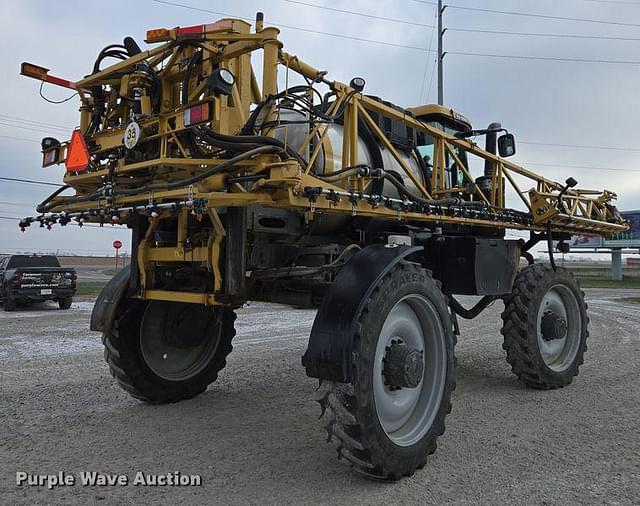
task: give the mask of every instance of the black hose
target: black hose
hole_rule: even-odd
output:
[[[299,85],[284,90],[278,94],[270,95],[257,104],[256,108],[251,113],[247,121],[240,131],[240,135],[250,135],[254,134],[258,117],[265,106],[271,106],[275,101],[287,96],[306,91],[310,89],[324,102],[324,100],[316,89],[311,86]],[[296,101],[304,100],[306,106],[308,106],[308,112],[325,120],[331,119],[325,115],[321,105],[315,106],[307,100],[300,97],[295,97]]]
[[[198,63],[202,60],[202,51],[193,54],[193,56],[188,60],[187,69],[185,77],[182,83],[182,93],[181,102],[184,106],[188,104],[189,90],[189,85],[194,66]]]
[[[230,149],[235,145],[240,144],[244,144],[252,149],[256,146],[263,145],[267,145],[276,146],[285,151],[291,158],[295,158],[303,167],[307,167],[308,163],[300,154],[289,146],[285,146],[283,142],[277,139],[271,137],[254,135],[228,135],[219,133],[207,127],[201,127],[200,130],[218,142],[229,143]]]
[[[141,48],[139,46],[135,40],[132,37],[128,36],[126,37],[125,37],[123,41],[123,45],[126,49],[127,53],[131,56],[134,56],[142,52]]]
[[[55,202],[55,204],[49,204],[44,206],[44,210],[40,210],[40,207],[36,208],[38,212],[47,212],[51,207],[61,205],[73,204],[91,201],[98,200],[104,197],[104,192],[102,187],[95,192],[89,195],[76,196],[65,199]]]
[[[268,105],[271,106],[274,101],[274,97],[270,96],[258,103],[256,107],[251,113],[247,121],[240,131],[240,135],[253,135],[255,132],[255,126],[259,115],[264,107]]]
[[[64,185],[56,190],[37,206],[36,209],[38,213],[45,213],[48,209],[47,205],[50,201],[61,193],[65,190],[71,187],[68,185]]]
[[[339,175],[351,170],[356,169],[363,168],[370,169],[370,167],[366,164],[359,164],[351,166],[342,168],[342,169],[325,174],[319,177],[331,177]]]
[[[485,296],[474,306],[470,309],[464,308],[453,296],[449,295],[449,302],[450,306],[454,313],[466,319],[473,319],[476,317],[494,301],[496,300],[497,296]]]
[[[100,65],[104,59],[111,57],[124,60],[140,52],[140,48],[131,37],[126,37],[123,44],[112,44],[108,45],[102,49],[95,60],[92,73],[94,74],[100,72]],[[91,135],[97,131],[101,120],[105,112],[105,103],[104,92],[102,86],[96,86],[91,88],[91,92],[94,97],[94,107],[90,123],[84,135]]]
[[[193,128],[191,132],[193,136],[203,139],[208,143],[216,147],[234,152],[243,152],[260,146],[260,144],[253,143],[231,142],[223,141],[201,130],[202,129]],[[201,154],[200,150],[194,144],[196,151]]]
[[[359,135],[363,140],[371,158],[373,169],[380,169],[384,170],[384,162],[382,156],[380,147],[378,143],[366,122],[359,116],[358,119],[358,129]],[[384,185],[384,181],[381,179],[377,179],[372,185],[372,193],[379,195],[382,195]]]
[[[529,266],[534,264],[534,258],[532,254],[527,251],[521,251],[521,256],[527,260]]]
[[[388,172],[384,172],[384,178],[392,184],[397,189],[400,194],[413,200],[421,203],[432,204],[442,204],[442,201],[428,200],[423,198],[415,193],[405,186],[403,182],[399,180],[396,176]]]
[[[187,179],[168,183],[149,184],[140,188],[129,190],[119,190],[114,194],[117,196],[124,195],[122,196],[134,195],[140,193],[153,191],[170,190],[190,185],[224,171],[234,168],[234,164],[259,154],[274,153],[281,150],[275,146],[261,146],[240,154],[202,173]]]
[[[192,184],[233,167],[238,162],[259,154],[277,152],[281,150],[275,146],[261,146],[254,149],[238,155],[231,159],[202,173],[185,180],[176,181],[171,183],[150,184],[142,187],[130,190],[122,190],[114,191],[113,198],[120,195],[127,196],[145,192],[174,189]],[[102,188],[90,195],[69,198],[55,203],[57,205],[74,204],[98,199],[104,197],[104,192]],[[45,207],[41,208],[42,204],[37,208],[37,212],[44,213],[51,207],[45,204],[51,199],[69,186],[58,189],[44,201]]]
[[[424,204],[446,206],[475,207],[479,207],[481,208],[486,206],[485,202],[475,201],[467,201],[457,198],[431,199],[425,199],[418,195],[410,189],[405,186],[398,178],[389,172],[385,172],[384,178],[394,185],[400,194],[414,201]]]
[[[100,71],[100,65],[103,60],[108,57],[115,57],[119,58],[123,55],[125,60],[128,56],[127,48],[121,44],[112,44],[103,48],[98,55],[95,62],[94,61],[93,72],[94,74]]]
[[[551,222],[547,222],[547,228],[546,226],[547,234],[547,244],[549,257],[551,266],[554,272],[557,268],[555,261],[553,247],[553,243],[551,227]]]
[[[239,183],[252,182],[257,181],[266,177],[264,173],[257,174],[253,174],[244,176],[232,177],[227,177],[225,180],[225,184],[229,185],[232,184]]]

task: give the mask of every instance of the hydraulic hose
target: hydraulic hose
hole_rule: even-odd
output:
[[[192,134],[196,137],[203,139],[208,143],[216,147],[234,152],[242,152],[257,148],[261,145],[256,143],[232,142],[224,141],[200,129],[193,129]]]
[[[243,144],[251,149],[252,149],[256,146],[265,145],[277,146],[288,154],[291,158],[295,158],[302,166],[306,168],[308,164],[306,160],[296,151],[289,146],[285,146],[283,142],[277,139],[270,137],[254,135],[227,135],[216,132],[210,128],[202,127],[199,130],[217,142],[229,143],[229,146],[234,146],[238,144]]]
[[[492,295],[488,296],[484,296],[477,304],[470,309],[464,308],[454,297],[450,295],[449,298],[449,303],[451,308],[455,313],[463,318],[468,319],[473,319],[476,317],[493,302],[498,298]]]
[[[354,175],[359,175],[363,177],[368,176],[378,179],[382,176],[382,171],[374,171],[366,164],[358,164],[353,166],[343,168],[337,171],[332,172],[326,175],[315,175],[320,179],[327,182],[333,182],[341,180]],[[371,176],[374,172],[380,175],[379,176],[375,175]]]
[[[56,206],[61,205],[72,204],[92,201],[97,200],[105,197],[103,188],[100,188],[95,192],[89,195],[76,196],[65,199],[55,202]],[[35,209],[41,213],[47,212],[54,204],[46,204],[42,207],[42,203]],[[55,196],[55,192],[50,197],[45,200],[46,203]]]
[[[124,196],[133,195],[144,192],[168,190],[184,187],[198,182],[221,172],[224,172],[234,167],[235,164],[239,162],[260,154],[275,153],[282,151],[276,146],[261,146],[240,154],[200,174],[194,176],[190,178],[169,183],[159,183],[146,185],[140,188],[128,190],[119,190],[114,194],[117,196]]]
[[[476,207],[482,208],[486,206],[485,202],[475,201],[466,201],[462,199],[456,198],[432,199],[425,199],[407,187],[392,174],[385,171],[384,178],[394,185],[401,195],[404,195],[412,200],[426,204],[433,205],[449,206]]]
[[[43,213],[47,212],[47,211],[50,206],[46,206],[51,200],[70,187],[69,185],[64,185],[56,190],[43,201],[35,208],[38,213]]]
[[[168,183],[149,184],[139,188],[127,190],[120,190],[114,191],[113,196],[129,196],[145,192],[167,190],[174,189],[190,185],[216,174],[232,168],[236,163],[252,157],[259,154],[274,153],[281,151],[277,146],[260,146],[256,148],[240,154],[228,160],[217,166],[213,167],[207,171],[187,179]],[[89,195],[73,197],[54,203],[55,205],[74,204],[104,198],[104,188],[102,188]],[[65,186],[58,189],[37,207],[37,212],[42,213],[47,212],[51,206],[47,203],[64,190],[69,188],[69,186]]]
[[[350,168],[347,170],[343,170],[338,173],[332,173],[327,176],[319,176],[321,175],[315,176],[323,181],[328,182],[334,182],[342,180],[352,176],[357,175],[360,169],[356,168]]]

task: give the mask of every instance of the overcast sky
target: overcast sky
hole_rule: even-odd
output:
[[[453,0],[445,13],[445,51],[445,104],[468,116],[479,129],[497,120],[517,136],[518,154],[513,160],[559,181],[573,175],[581,187],[606,188],[618,192],[620,209],[640,209],[640,133],[637,127],[640,104],[640,1],[574,0]],[[77,98],[60,105],[47,104],[38,96],[38,82],[18,75],[20,62],[28,61],[50,68],[52,74],[76,81],[88,73],[98,52],[107,44],[121,42],[124,36],[131,35],[142,45],[148,28],[182,26],[213,21],[227,15],[253,18],[258,10],[264,11],[266,24],[280,25],[285,50],[330,73],[330,77],[347,82],[355,75],[366,78],[366,91],[403,106],[436,102],[436,79],[432,77],[435,56],[424,49],[437,46],[430,26],[435,20],[436,7],[416,0],[299,0],[308,3],[415,23],[407,24],[325,10],[283,0],[241,0],[229,1],[179,0],[175,3],[223,13],[219,15],[146,0],[77,1],[1,0],[0,28],[5,42],[0,46],[0,118],[1,176],[61,182],[63,167],[41,168],[40,138],[49,135],[66,140],[79,119]],[[109,253],[113,239],[121,239],[129,248],[128,233],[125,228],[84,229],[55,227],[51,233],[33,226],[22,235],[14,221],[0,219],[0,252],[49,250],[74,251],[80,254]],[[35,205],[54,188],[0,181],[0,217],[18,217],[33,214]],[[626,23],[637,26],[589,23],[506,15],[459,9],[452,5]],[[636,64],[588,63],[467,56],[454,53],[472,53],[636,62]],[[458,31],[454,28],[566,35],[581,35],[636,39],[626,40],[525,36]],[[391,43],[386,45],[308,32],[293,27]],[[66,98],[68,90],[45,85],[44,94],[53,99]],[[600,146],[622,149],[569,148],[528,143]],[[600,169],[565,168],[569,165],[595,167]],[[24,121],[55,125],[52,129]]]

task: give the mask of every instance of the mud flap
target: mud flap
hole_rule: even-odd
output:
[[[126,295],[129,285],[130,271],[130,267],[128,266],[123,268],[110,280],[97,297],[91,316],[90,323],[90,331],[109,332],[115,318],[117,309],[122,298]]]
[[[307,349],[301,360],[308,376],[339,382],[350,382],[352,378],[352,343],[357,316],[374,288],[382,278],[396,263],[410,255],[422,250],[422,246],[405,246],[389,247],[382,245],[372,245],[358,252],[340,271],[325,296],[314,321]]]

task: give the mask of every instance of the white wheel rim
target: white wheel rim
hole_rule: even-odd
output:
[[[396,303],[387,316],[380,332],[377,343],[373,371],[373,385],[374,399],[379,422],[388,437],[398,446],[410,446],[420,440],[430,429],[440,408],[446,383],[447,363],[446,334],[437,310],[431,302],[421,295],[414,294],[406,296]],[[414,388],[405,387],[393,391],[384,379],[384,360],[388,347],[392,346],[392,341],[402,343],[423,353],[424,361],[424,371],[420,383]]]
[[[582,336],[582,321],[578,301],[570,288],[560,283],[551,287],[544,296],[538,310],[536,322],[537,342],[540,353],[547,367],[557,372],[562,372],[568,369],[574,362],[577,356]],[[565,319],[567,329],[564,338],[548,340],[544,338],[542,330],[542,320],[544,313],[550,309],[558,316]]]

